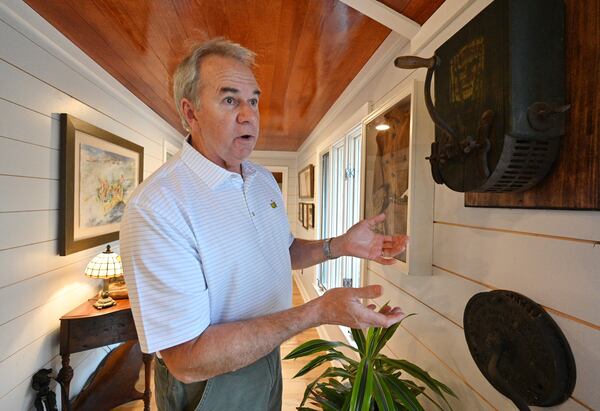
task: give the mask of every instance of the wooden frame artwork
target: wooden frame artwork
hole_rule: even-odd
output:
[[[298,203],[298,218],[299,222],[303,224],[304,222],[304,206],[303,208],[304,203]]]
[[[312,203],[308,203],[307,206],[307,212],[308,224],[309,228],[314,228],[314,211],[315,205]]]
[[[117,240],[119,236],[119,224],[128,198],[143,178],[143,160],[144,148],[140,146],[65,113],[60,114],[61,158],[60,183],[60,234],[59,249],[60,255],[66,255],[102,244]]]
[[[314,194],[314,165],[310,164],[298,173],[299,198],[313,198]]]
[[[308,208],[309,204],[307,203],[302,203],[303,215],[303,226],[305,229],[309,229],[310,225],[309,223]]]
[[[390,235],[406,234],[410,237],[409,245],[404,252],[394,257],[400,270],[410,274],[431,274],[432,256],[431,258],[433,215],[433,182],[430,175],[430,167],[425,158],[433,140],[433,125],[426,112],[421,82],[413,81],[411,86],[400,91],[385,104],[363,120],[364,152],[363,158],[364,176],[364,193],[363,202],[364,218],[369,218],[382,213],[386,213],[386,220],[376,229],[380,232]]]

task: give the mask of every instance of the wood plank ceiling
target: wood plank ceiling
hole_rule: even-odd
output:
[[[222,35],[257,52],[256,77],[263,91],[261,98],[261,131],[256,150],[296,151],[327,111],[388,35],[390,30],[337,0],[89,0],[85,1],[71,0],[52,1],[44,0],[25,0],[27,4],[48,21],[160,116],[183,134],[183,130],[171,98],[172,74],[178,63],[194,44]],[[381,0],[388,6],[422,25],[444,0]]]

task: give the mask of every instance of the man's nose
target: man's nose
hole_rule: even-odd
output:
[[[247,102],[243,102],[241,105],[237,116],[237,120],[239,123],[256,122],[258,116],[258,112],[257,108],[252,106]]]

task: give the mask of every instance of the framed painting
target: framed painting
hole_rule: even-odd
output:
[[[307,212],[308,224],[309,228],[314,228],[314,207],[315,207],[313,203],[310,203],[306,205],[308,209]]]
[[[310,164],[299,172],[298,176],[299,198],[313,198],[314,194],[314,165]]]
[[[303,213],[303,226],[306,230],[307,229],[310,227],[309,222],[309,214],[308,216],[309,204],[307,203],[302,203]]]
[[[377,231],[389,235],[405,234],[411,238],[407,249],[398,255],[394,256],[401,271],[412,274],[431,274],[431,257],[433,217],[433,183],[426,158],[433,136],[433,125],[427,114],[424,103],[422,88],[417,81],[413,81],[412,86],[401,90],[386,104],[363,119],[363,133],[365,140],[364,166],[366,171],[364,178],[364,217],[369,218],[384,212],[387,219],[377,227]]]
[[[303,224],[304,222],[304,209],[303,204],[305,203],[298,203],[298,218],[299,222]]]
[[[63,256],[119,239],[119,225],[126,204],[131,194],[143,178],[143,147],[115,135],[65,113],[60,114],[61,159],[60,182],[60,229],[59,252]]]

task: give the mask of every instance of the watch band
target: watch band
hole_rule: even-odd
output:
[[[331,242],[332,238],[328,238],[324,240],[323,247],[323,252],[326,259],[329,260],[337,258],[338,257],[334,257],[331,252]]]

